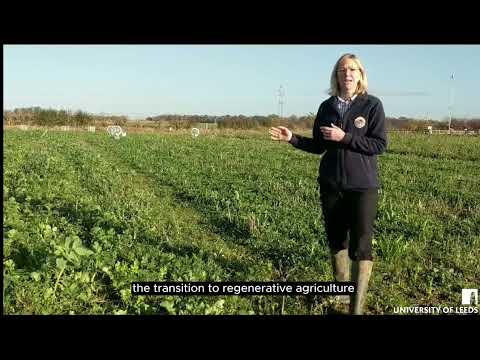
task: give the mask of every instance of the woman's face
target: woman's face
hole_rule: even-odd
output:
[[[354,94],[359,82],[361,78],[361,72],[355,61],[349,58],[342,60],[337,70],[337,78],[340,89],[342,94]]]

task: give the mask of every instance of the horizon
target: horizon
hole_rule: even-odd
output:
[[[28,106],[23,108],[5,109],[3,111],[26,110],[24,109],[40,108],[44,110],[65,111],[73,113],[80,111],[92,116],[106,116],[125,117],[127,121],[139,121],[141,120],[146,121],[150,118],[165,116],[188,116],[211,117],[215,117],[215,118],[228,116],[233,117],[244,116],[248,118],[253,117],[268,117],[273,115],[277,116],[277,114],[260,115],[258,114],[253,115],[237,114],[225,114],[219,115],[199,114],[166,113],[162,114],[152,115],[140,118],[132,118],[124,114],[102,113],[90,113],[81,109],[65,109],[43,108],[36,106]],[[403,116],[394,117],[386,114],[384,117],[395,120],[406,120],[423,121],[444,122],[448,122],[450,118],[440,119],[432,119],[418,118]],[[460,117],[452,117],[452,121],[457,120],[475,121],[480,120],[480,116],[466,117],[468,118]],[[288,117],[281,118],[287,120],[294,116],[298,118],[308,116],[308,114],[301,115],[293,114]]]

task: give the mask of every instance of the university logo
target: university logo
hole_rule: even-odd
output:
[[[366,122],[365,118],[361,117],[357,117],[354,121],[354,125],[358,128],[363,128],[366,124]]]
[[[478,305],[478,289],[462,289],[462,305]]]

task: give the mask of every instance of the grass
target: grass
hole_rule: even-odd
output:
[[[332,277],[316,185],[319,157],[299,151],[288,145],[270,141],[268,132],[217,132],[194,139],[188,133],[132,134],[117,141],[101,133],[55,132],[7,130],[4,134],[4,313],[13,314],[280,314],[282,296],[254,296],[132,297],[129,290],[131,281],[284,281],[331,281]],[[461,288],[478,288],[480,261],[480,138],[391,134],[388,151],[379,160],[382,186],[374,240],[375,261],[367,307],[367,314],[389,314],[395,306],[410,305],[456,306],[460,304]],[[307,297],[285,297],[285,314],[323,314],[329,312],[329,304],[312,302]]]

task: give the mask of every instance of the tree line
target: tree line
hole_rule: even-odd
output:
[[[38,107],[31,107],[29,108],[17,108],[12,111],[8,110],[4,110],[3,115],[3,124],[9,126],[19,125],[42,126],[70,126],[74,127],[97,126],[101,126],[118,125],[122,126],[126,124],[128,120],[127,116],[94,115],[81,110],[76,111],[66,110],[45,109]]]
[[[250,129],[262,127],[281,126],[289,126],[293,128],[312,128],[315,117],[311,112],[309,115],[298,117],[294,115],[287,118],[279,118],[278,115],[272,114],[266,116],[254,115],[256,116],[234,115],[215,116],[203,115],[160,115],[153,117],[147,117],[145,120],[156,124],[160,127],[172,127],[176,129],[188,128],[202,124],[215,124],[219,128]]]
[[[163,128],[188,129],[201,123],[215,124],[219,128],[248,129],[276,126],[284,126],[294,129],[312,129],[315,119],[315,114],[311,112],[303,116],[292,115],[288,117],[279,118],[275,113],[265,116],[226,115],[222,116],[198,115],[176,115],[168,114],[145,118],[146,125],[150,124],[155,127]],[[78,111],[47,109],[35,107],[19,108],[12,110],[3,110],[4,125],[12,126],[17,125],[59,126],[66,125],[74,127],[118,125],[122,126],[133,125],[139,122],[129,121],[127,116],[98,115],[79,110]],[[386,125],[388,130],[402,130],[419,131],[424,130],[429,126],[436,130],[448,130],[448,119],[439,121],[401,117],[386,117]],[[451,127],[458,130],[480,130],[480,118],[452,118]]]
[[[266,116],[257,116],[231,115],[219,116],[197,115],[161,115],[153,117],[149,117],[144,119],[165,127],[172,127],[176,129],[183,128],[189,128],[200,123],[216,123],[219,128],[232,128],[247,129],[260,127],[283,126],[289,127],[293,129],[298,128],[312,128],[315,120],[315,113],[310,113],[307,115],[298,117],[294,115],[288,117],[280,118],[274,114]],[[425,130],[429,126],[436,130],[447,130],[449,122],[447,118],[440,121],[400,117],[386,117],[386,126],[388,130],[405,130],[416,131]],[[452,117],[451,128],[459,130],[480,130],[480,118],[456,118]]]
[[[448,130],[449,126],[449,119],[446,118],[441,121],[427,120],[422,119],[422,120],[403,117],[396,118],[392,117],[386,117],[386,125],[388,130],[400,130],[421,131],[426,130],[428,126],[432,126],[432,130]],[[451,128],[457,130],[462,130],[466,129],[471,130],[480,130],[480,118],[458,118],[452,117],[451,124]]]

